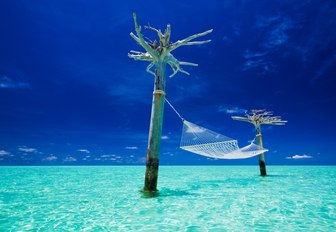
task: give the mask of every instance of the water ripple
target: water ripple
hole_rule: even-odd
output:
[[[156,198],[143,198],[139,191],[143,182],[144,167],[0,167],[0,231],[20,231],[24,230],[41,231],[285,231],[336,231],[336,188],[334,182],[336,175],[336,167],[268,167],[268,172],[272,174],[266,178],[258,177],[258,167],[224,167],[160,167],[159,183],[160,190]]]

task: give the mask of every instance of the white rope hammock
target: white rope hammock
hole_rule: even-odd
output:
[[[252,142],[248,145],[242,148],[239,148],[237,140],[228,137],[192,123],[183,119],[180,115],[167,99],[165,100],[169,105],[181,119],[183,122],[183,126],[181,138],[180,148],[187,151],[200,155],[213,158],[220,159],[241,159],[253,157],[268,151],[268,150],[260,147]]]

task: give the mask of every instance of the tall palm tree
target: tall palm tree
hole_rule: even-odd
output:
[[[261,150],[263,147],[262,140],[261,127],[260,129],[261,124],[278,125],[284,125],[288,121],[283,121],[280,116],[271,116],[274,114],[271,112],[269,112],[265,110],[252,110],[251,113],[245,112],[245,117],[237,116],[232,116],[232,119],[241,121],[248,122],[254,125],[256,130],[256,137],[258,141],[259,147]],[[260,172],[261,176],[265,176],[267,175],[266,170],[266,166],[265,162],[264,153],[263,153],[259,155],[259,162]]]
[[[164,33],[150,26],[145,26],[145,28],[156,32],[158,36],[158,41],[152,41],[143,36],[141,32],[141,28],[138,24],[136,14],[133,13],[136,35],[131,32],[130,35],[137,43],[145,49],[145,52],[135,51],[131,50],[128,56],[136,60],[151,62],[147,67],[146,71],[155,76],[150,127],[147,155],[146,166],[145,184],[143,190],[146,193],[155,193],[157,190],[157,184],[159,161],[162,127],[165,96],[166,66],[168,64],[172,68],[173,72],[170,76],[171,78],[179,72],[189,75],[181,66],[198,66],[198,64],[180,61],[175,58],[171,53],[174,50],[181,46],[196,45],[202,44],[210,42],[210,40],[200,41],[191,41],[197,38],[206,35],[212,32],[212,30],[190,36],[182,40],[179,40],[175,42],[170,42],[171,26],[168,24]]]

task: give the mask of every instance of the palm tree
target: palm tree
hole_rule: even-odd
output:
[[[252,110],[250,114],[247,112],[245,113],[245,117],[237,116],[232,116],[232,119],[241,121],[248,122],[254,125],[256,130],[256,137],[258,141],[259,147],[261,149],[263,149],[262,138],[261,130],[260,126],[261,124],[278,125],[284,125],[288,121],[283,121],[280,116],[271,116],[274,114],[271,112],[269,112],[265,110]],[[261,176],[266,176],[266,166],[265,162],[264,153],[263,153],[259,155],[259,162],[260,172]]]
[[[172,77],[179,72],[189,75],[181,66],[198,66],[198,64],[180,61],[175,58],[171,53],[174,50],[181,46],[196,45],[202,44],[210,42],[210,40],[200,41],[191,41],[197,38],[206,35],[212,32],[212,30],[205,31],[205,32],[193,35],[182,40],[179,40],[173,43],[170,40],[171,29],[169,23],[164,33],[150,26],[145,26],[145,28],[156,32],[159,40],[152,41],[144,37],[141,32],[141,28],[138,24],[136,14],[133,13],[136,35],[131,32],[130,35],[137,43],[145,49],[145,52],[135,51],[131,50],[128,56],[136,60],[151,62],[147,67],[146,71],[155,76],[150,127],[147,155],[146,166],[145,185],[143,189],[144,193],[155,193],[157,190],[157,183],[159,162],[160,146],[161,142],[162,126],[165,97],[166,65],[168,64],[174,72],[169,76]]]

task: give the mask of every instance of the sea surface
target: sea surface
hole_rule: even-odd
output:
[[[40,167],[4,167],[0,168],[0,231],[325,231],[336,231],[336,166],[268,166],[269,177],[259,177],[257,166],[160,166],[158,186],[160,191],[157,197],[147,198],[140,191],[143,186],[145,168],[138,166],[62,166]]]

